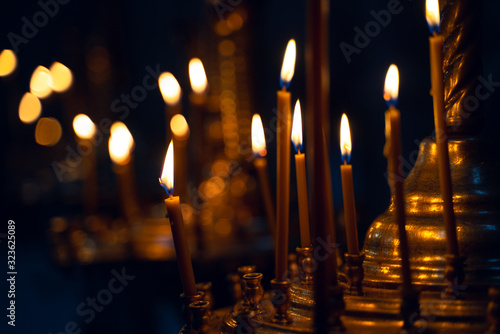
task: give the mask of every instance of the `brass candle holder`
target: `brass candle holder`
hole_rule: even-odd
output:
[[[300,282],[301,285],[307,288],[312,288],[313,284],[313,273],[315,269],[315,264],[313,256],[313,247],[297,247],[296,250],[298,254],[298,266]]]
[[[290,296],[290,286],[291,284],[289,280],[283,281],[278,281],[274,278],[271,282],[272,290],[270,294],[270,299],[275,309],[275,314],[272,321],[274,323],[285,325],[291,323],[291,320],[288,315],[288,310],[290,306],[291,301]]]
[[[364,294],[362,287],[362,284],[364,276],[363,262],[365,257],[364,253],[357,254],[353,254],[345,253],[346,267],[347,284],[347,288],[346,293],[350,295],[355,295],[360,296]]]
[[[191,328],[194,330],[194,333],[203,334],[208,334],[211,328],[210,315],[211,303],[205,300],[199,300],[201,301],[196,301],[192,303],[188,306],[190,312],[192,316]]]
[[[186,334],[190,333],[190,334],[194,333],[193,324],[193,316],[189,305],[195,302],[202,301],[203,297],[203,293],[199,291],[196,295],[192,296],[188,296],[183,293],[180,296],[182,303],[182,314],[186,322],[179,332],[179,334]]]

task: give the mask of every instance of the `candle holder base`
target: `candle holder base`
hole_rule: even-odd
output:
[[[196,295],[192,296],[188,296],[183,293],[180,296],[182,303],[182,314],[186,322],[179,332],[179,334],[192,334],[197,332],[193,327],[193,315],[189,306],[191,304],[195,302],[202,301],[203,297],[203,293],[199,291]]]
[[[313,247],[297,247],[296,250],[298,254],[298,266],[300,282],[302,286],[311,288],[314,282],[313,278],[313,274],[315,267],[315,261],[313,257]]]
[[[288,315],[288,310],[291,302],[290,295],[290,287],[291,283],[288,281],[278,281],[274,278],[271,282],[272,290],[270,294],[270,299],[276,311],[272,322],[278,324],[284,325],[288,324],[292,322]]]
[[[364,253],[357,254],[353,254],[345,253],[346,265],[347,289],[346,293],[350,295],[355,295],[360,296],[364,295],[362,284],[364,276],[363,262],[365,257]]]
[[[443,291],[442,298],[449,300],[463,299],[463,294],[459,292],[459,288],[464,280],[465,275],[464,270],[464,263],[466,258],[463,256],[459,256],[451,254],[446,254],[445,257],[446,261],[446,265],[444,274],[447,285],[446,289]]]

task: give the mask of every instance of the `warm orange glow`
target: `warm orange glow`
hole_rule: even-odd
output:
[[[43,117],[38,120],[35,130],[35,139],[38,144],[45,146],[52,146],[58,143],[62,135],[62,128],[58,120],[50,117]]]
[[[54,62],[51,66],[49,70],[52,78],[51,87],[55,92],[61,93],[67,91],[71,87],[73,80],[73,76],[71,70],[63,64],[58,62]]]
[[[16,55],[13,51],[9,49],[4,49],[0,54],[0,77],[8,76],[9,75],[16,69],[17,65],[17,59]]]
[[[263,157],[267,154],[265,136],[262,121],[260,115],[254,113],[252,120],[251,130],[252,134],[252,151],[255,156]]]
[[[170,122],[170,127],[173,134],[178,140],[185,140],[189,138],[190,132],[189,126],[184,116],[180,114],[175,114],[172,118]]]
[[[345,113],[342,116],[341,122],[340,137],[340,148],[342,156],[342,160],[347,163],[349,160],[351,153],[352,147],[350,129],[348,119]]]
[[[83,114],[78,114],[73,120],[73,128],[76,134],[79,138],[86,139],[90,139],[94,136],[96,128],[95,124],[92,121],[87,115]]]
[[[197,94],[202,94],[206,92],[207,86],[207,79],[205,71],[203,64],[200,59],[196,58],[192,58],[189,63],[189,74],[191,86],[193,91]]]
[[[30,89],[31,93],[38,97],[38,98],[43,99],[49,96],[52,92],[52,79],[50,71],[46,67],[38,66],[34,71],[31,78],[30,85]]]
[[[159,78],[159,85],[161,93],[165,102],[169,105],[174,105],[178,104],[180,100],[182,95],[182,91],[180,86],[177,80],[172,73],[168,72],[163,72]]]
[[[426,19],[429,26],[435,31],[437,31],[439,27],[440,23],[440,16],[439,5],[438,0],[426,0]]]
[[[28,92],[22,97],[19,107],[19,117],[22,122],[26,124],[30,124],[36,121],[41,115],[42,107],[40,100],[34,95]]]
[[[282,86],[288,86],[292,79],[294,74],[295,61],[296,57],[296,44],[294,39],[291,39],[287,45],[281,71],[281,77],[280,75]]]
[[[132,136],[127,127],[121,122],[114,122],[111,127],[111,134],[108,145],[109,149],[110,156],[113,162],[120,165],[125,165],[129,163],[130,159],[131,153],[134,147],[134,141]]]
[[[160,184],[163,186],[167,193],[169,195],[173,194],[174,186],[174,164],[173,145],[173,141],[171,141],[167,150],[161,177],[160,178]]]
[[[303,146],[302,121],[301,112],[300,101],[298,100],[297,99],[296,104],[294,110],[293,120],[291,134],[291,138],[292,142],[294,145],[297,152],[301,151]]]
[[[392,64],[389,68],[386,76],[384,88],[384,98],[388,103],[393,104],[397,101],[398,97],[399,85],[399,76],[398,69],[396,65]]]

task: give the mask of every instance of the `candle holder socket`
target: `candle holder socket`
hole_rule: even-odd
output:
[[[315,261],[313,257],[313,247],[297,247],[296,250],[298,254],[298,265],[300,282],[302,286],[308,287],[312,287],[313,283],[313,273],[316,265]]]
[[[288,267],[289,271],[288,278],[290,281],[295,282],[299,280],[299,270],[298,259],[297,254],[293,253],[289,253],[288,256]]]
[[[191,327],[196,333],[201,334],[208,334],[210,331],[210,311],[211,307],[210,302],[204,300],[200,300],[192,303],[188,306],[189,310],[192,315]]]
[[[489,301],[487,310],[487,314],[488,320],[491,325],[486,334],[499,334],[500,332],[500,287],[490,287],[488,294],[489,296]]]
[[[183,293],[180,296],[182,303],[182,309],[181,311],[186,323],[179,332],[180,334],[197,333],[193,328],[193,316],[191,311],[189,305],[195,302],[203,300],[203,293],[199,291],[196,295],[192,296],[188,296]]]
[[[274,278],[271,282],[272,290],[270,294],[270,299],[275,309],[275,314],[272,322],[278,324],[285,325],[291,323],[291,320],[288,315],[288,310],[291,303],[290,294],[290,281],[278,281]]]
[[[203,300],[209,302],[209,311],[211,312],[212,309],[214,304],[214,297],[212,291],[212,283],[210,282],[201,282],[196,284],[197,290],[203,293]]]
[[[263,276],[261,273],[249,273],[242,276],[245,288],[244,287],[244,292],[243,309],[246,310],[258,311],[258,312],[262,311],[262,302],[264,291],[263,287],[261,283]]]
[[[355,295],[360,296],[364,294],[362,287],[364,276],[363,262],[365,257],[364,253],[357,254],[353,254],[345,253],[346,266],[347,282],[347,289],[346,293],[350,295]]]
[[[442,294],[443,299],[450,300],[463,299],[463,296],[460,292],[456,287],[460,286],[463,282],[465,277],[464,268],[465,257],[452,254],[446,254],[445,257],[446,261],[446,265],[444,273],[444,276],[447,283],[447,287]]]
[[[246,265],[238,267],[238,273],[240,277],[241,287],[241,288],[244,294],[245,288],[244,283],[245,285],[245,279],[244,281],[243,277],[245,274],[254,273],[256,270],[256,266],[254,265]]]

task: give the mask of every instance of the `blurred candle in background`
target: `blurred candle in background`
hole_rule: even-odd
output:
[[[85,114],[79,114],[73,118],[73,128],[76,135],[78,144],[80,148],[79,152],[82,152],[82,163],[81,165],[83,196],[84,209],[87,214],[96,214],[98,207],[98,180],[97,171],[96,150],[95,143],[96,127],[92,120]]]
[[[187,175],[188,167],[188,158],[187,145],[190,134],[189,126],[184,116],[180,114],[175,114],[170,121],[170,130],[173,135],[174,149],[174,153],[176,157],[174,161],[176,173],[175,174],[175,178],[177,193],[180,197],[186,196],[188,179]]]
[[[140,211],[138,205],[135,183],[132,154],[135,144],[132,136],[125,124],[121,122],[114,122],[111,127],[111,134],[108,145],[110,157],[113,162],[113,170],[118,178],[118,186],[122,209],[125,216],[128,220],[135,220],[139,215]]]
[[[266,217],[271,235],[275,238],[276,221],[274,205],[274,199],[271,190],[268,173],[268,163],[265,157],[267,153],[265,137],[263,126],[261,118],[258,114],[254,114],[252,118],[251,133],[252,131],[252,149],[255,159],[252,161],[257,172],[259,181],[262,198],[262,202],[264,205]]]

